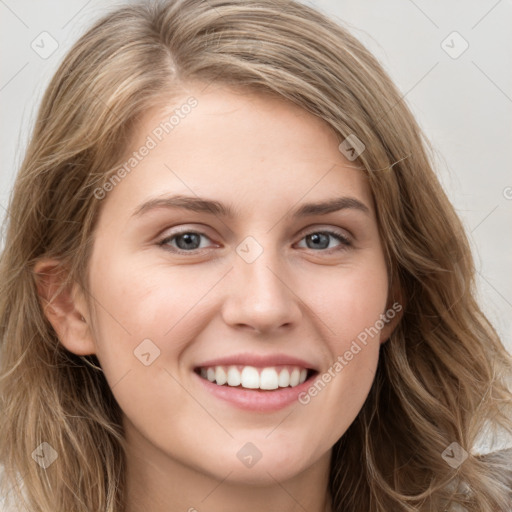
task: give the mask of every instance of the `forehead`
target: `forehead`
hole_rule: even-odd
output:
[[[312,201],[348,194],[364,201],[371,207],[371,194],[364,172],[356,165],[345,158],[338,148],[340,138],[326,122],[297,105],[274,95],[216,85],[188,85],[166,105],[151,110],[135,125],[131,142],[124,156],[124,163],[128,163],[129,172],[109,195],[109,202],[122,195],[132,203],[139,203],[142,198],[162,194],[174,193],[214,197],[241,206],[267,208],[277,211],[275,207],[295,204],[303,198]]]

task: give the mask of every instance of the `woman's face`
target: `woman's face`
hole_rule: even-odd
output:
[[[339,151],[337,137],[322,120],[283,100],[210,85],[205,92],[192,85],[166,109],[149,112],[140,124],[126,160],[134,156],[129,172],[104,195],[90,262],[89,290],[96,307],[83,313],[88,323],[93,319],[89,349],[96,354],[123,413],[127,439],[142,451],[215,477],[250,482],[286,479],[329,457],[331,447],[341,437],[360,411],[374,379],[380,345],[387,336],[380,320],[387,307],[387,273],[370,190],[364,175]],[[192,108],[181,108],[171,124],[162,124],[193,95]],[[310,206],[338,202],[338,208]]]

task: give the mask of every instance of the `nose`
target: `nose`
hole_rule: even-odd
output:
[[[223,318],[227,325],[239,329],[245,329],[268,334],[279,331],[285,328],[290,329],[297,325],[302,315],[300,306],[301,300],[294,292],[294,279],[290,277],[290,271],[286,269],[279,255],[266,248],[256,260],[249,263],[237,254],[234,255],[234,268],[228,275],[228,292],[223,305]]]

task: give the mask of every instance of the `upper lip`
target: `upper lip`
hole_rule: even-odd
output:
[[[208,360],[198,364],[195,368],[219,366],[241,365],[245,366],[264,367],[270,367],[280,365],[284,365],[297,366],[316,371],[316,369],[314,365],[302,359],[292,356],[284,354],[275,354],[261,355],[255,354],[241,353],[224,357]]]

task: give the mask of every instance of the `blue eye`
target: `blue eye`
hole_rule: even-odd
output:
[[[333,249],[333,247],[329,247],[330,242],[329,238],[334,238],[342,245],[337,247],[337,250],[342,250],[347,248],[351,246],[351,243],[348,238],[341,234],[333,231],[320,231],[316,232],[313,232],[305,236],[302,240],[308,240],[313,244],[307,247],[315,250],[320,249]]]
[[[159,242],[158,245],[163,247],[167,250],[177,253],[188,253],[206,248],[201,245],[201,237],[211,240],[203,233],[192,231],[183,231],[167,237]],[[340,233],[332,231],[315,231],[304,236],[301,240],[309,241],[306,248],[312,249],[316,251],[328,249],[341,250],[345,250],[352,245],[350,241],[347,237]],[[329,247],[332,238],[337,240],[340,244],[335,247]]]
[[[159,245],[169,247],[169,242],[176,241],[177,249],[179,249],[175,252],[189,252],[192,250],[196,250],[200,248],[200,241],[201,237],[207,237],[203,234],[198,232],[192,231],[185,231],[172,235],[159,242]],[[171,245],[171,251],[173,248]]]

